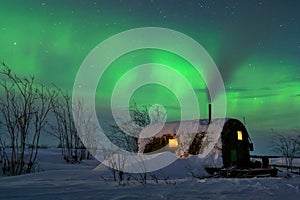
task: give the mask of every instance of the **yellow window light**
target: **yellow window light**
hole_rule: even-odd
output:
[[[242,131],[237,131],[238,140],[243,140]]]
[[[177,148],[178,146],[178,141],[175,137],[175,139],[169,139],[169,148]]]

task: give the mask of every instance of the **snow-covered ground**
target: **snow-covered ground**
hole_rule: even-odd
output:
[[[121,185],[117,182],[113,181],[112,174],[106,167],[99,165],[99,161],[85,161],[79,164],[65,164],[58,149],[41,149],[39,156],[39,161],[40,167],[43,171],[36,173],[12,177],[0,177],[0,199],[94,199],[299,199],[300,193],[300,176],[293,175],[289,178],[285,177],[285,172],[280,172],[279,177],[271,178],[252,178],[238,179],[216,178],[205,178],[199,179],[191,176],[190,171],[191,163],[197,162],[193,159],[179,160],[159,172],[154,173],[155,180],[148,175],[147,184],[142,184],[132,178],[124,181]],[[139,175],[135,175],[136,179],[139,179]],[[199,171],[202,171],[200,166]]]

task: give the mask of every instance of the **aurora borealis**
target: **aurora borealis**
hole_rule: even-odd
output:
[[[70,0],[26,1],[18,0],[14,1],[4,0],[0,2],[0,59],[13,69],[16,73],[27,75],[32,74],[41,82],[48,84],[53,83],[71,92],[77,71],[85,58],[94,47],[110,36],[129,29],[141,27],[162,27],[179,31],[191,37],[200,43],[212,57],[219,69],[225,84],[227,99],[227,116],[237,118],[241,120],[245,115],[247,127],[251,135],[258,138],[266,137],[271,128],[280,131],[290,131],[295,128],[299,128],[300,96],[300,2],[291,0],[216,1],[192,0],[187,1],[169,0],[120,0],[112,1]],[[118,78],[129,69],[145,62],[155,62],[172,66],[190,80],[201,101],[200,109],[205,113],[208,101],[204,82],[199,75],[195,75],[191,65],[176,56],[166,52],[150,49],[142,51],[132,52],[127,55],[116,60],[100,82],[97,92],[97,98],[103,99],[105,103],[98,106],[98,112],[105,117],[109,112],[108,102],[111,91]],[[178,115],[178,104],[171,92],[159,86],[151,85],[138,89],[133,98],[140,104],[162,103],[169,109],[169,119],[174,120]],[[157,71],[151,71],[158,76],[163,76],[173,82],[172,78]],[[186,88],[177,88],[184,94]]]

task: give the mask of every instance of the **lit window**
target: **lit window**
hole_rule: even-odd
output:
[[[175,137],[175,139],[169,139],[169,148],[177,148],[178,146],[178,141]]]
[[[237,131],[238,140],[243,140],[242,133],[242,131]]]

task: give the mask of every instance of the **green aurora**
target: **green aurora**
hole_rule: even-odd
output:
[[[17,73],[23,75],[34,75],[41,82],[48,84],[53,83],[66,90],[71,92],[77,71],[85,58],[94,47],[104,40],[113,35],[132,28],[152,26],[170,28],[181,32],[191,37],[200,43],[207,51],[216,63],[222,75],[226,89],[227,101],[227,116],[237,118],[241,120],[245,117],[247,126],[251,134],[259,137],[270,132],[271,128],[280,131],[289,131],[295,128],[300,128],[299,119],[300,103],[300,15],[297,9],[300,5],[298,1],[200,1],[193,0],[187,1],[139,1],[135,0],[105,1],[57,1],[9,1],[3,0],[0,4],[0,58]],[[96,96],[97,102],[97,109],[101,118],[110,118],[110,96],[117,81],[122,75],[135,66],[149,62],[164,64],[171,67],[188,79],[197,95],[201,112],[206,117],[209,100],[204,80],[187,61],[172,53],[151,49],[147,49],[126,54],[115,61],[105,73],[99,83]],[[172,92],[160,85],[147,85],[138,89],[132,97],[137,103],[146,105],[161,104],[167,108],[168,120],[177,120],[180,116],[180,110],[178,101]],[[152,71],[151,75],[166,77],[170,82],[175,81],[170,76],[163,74],[158,69]],[[177,90],[183,95],[187,89],[179,86]],[[134,82],[136,74],[132,74],[129,81]]]

